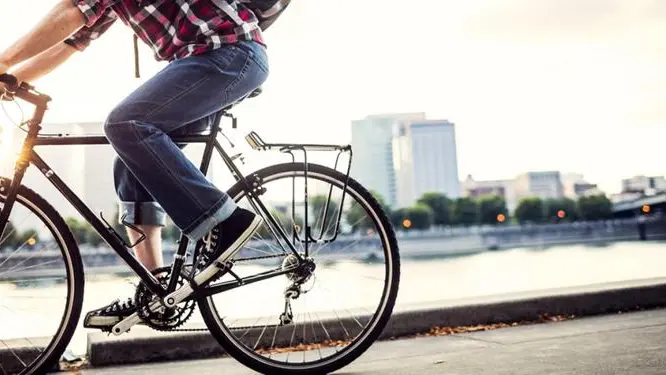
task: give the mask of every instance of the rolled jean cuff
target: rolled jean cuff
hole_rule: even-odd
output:
[[[236,203],[228,197],[224,197],[221,201],[217,203],[197,220],[182,232],[192,241],[197,241],[202,238],[218,225],[220,223],[230,217],[233,212],[237,207]]]
[[[120,214],[118,220],[122,225],[122,216],[125,215],[124,221],[134,225],[141,225],[166,226],[166,214],[163,208],[155,202],[120,202],[119,209]]]

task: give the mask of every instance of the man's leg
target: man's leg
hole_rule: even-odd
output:
[[[220,258],[226,250],[236,251],[252,234],[261,221],[250,212],[238,209],[228,196],[213,185],[185,156],[168,135],[187,124],[210,117],[232,102],[244,96],[263,83],[267,76],[267,66],[264,48],[255,43],[241,43],[204,54],[175,61],[139,88],[112,111],[105,124],[106,135],[126,167],[139,181],[153,199],[142,197],[125,202],[128,222],[137,225],[162,226],[165,212],[191,240],[195,241],[210,233],[214,244],[211,260]],[[122,303],[117,301],[108,306],[88,313],[83,326],[99,328],[111,326],[136,310],[130,299]],[[157,250],[153,242],[159,240],[159,236],[155,236],[145,245],[147,260],[157,262],[152,252]],[[141,222],[144,217],[151,218],[152,222]]]
[[[133,249],[139,261],[148,269],[152,271],[164,265],[162,250],[162,228],[166,223],[164,212],[121,160],[117,156],[114,161],[114,181],[117,194],[120,200],[119,215],[118,219],[120,223],[123,217],[145,234],[146,238],[137,244]],[[210,127],[216,114],[187,125],[169,134],[173,136],[200,134]],[[128,227],[126,230],[130,243],[134,244],[141,238],[142,234]],[[187,144],[180,144],[179,147],[184,148]]]
[[[162,230],[162,226],[150,225],[137,225],[136,227],[145,234],[146,238],[134,247],[135,254],[141,263],[148,269],[152,271],[163,266],[164,265],[162,251],[162,240],[161,236]],[[141,235],[134,230],[128,229],[128,236],[131,243],[135,243],[140,239]]]
[[[124,216],[124,220],[134,225],[146,235],[145,239],[136,245],[133,249],[138,259],[147,269],[152,270],[163,266],[161,230],[166,221],[166,214],[118,157],[114,161],[114,179],[116,191],[120,200],[119,215],[118,221]],[[126,228],[129,243],[136,243],[140,238],[142,234],[130,228]]]

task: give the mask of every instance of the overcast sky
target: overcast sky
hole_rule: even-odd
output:
[[[428,117],[448,119],[456,124],[460,178],[470,174],[479,179],[509,178],[526,170],[556,170],[581,173],[610,192],[618,190],[620,178],[637,174],[664,174],[666,157],[666,110],[663,105],[666,98],[666,42],[666,3],[662,0],[409,0],[314,0],[296,2],[267,35],[272,71],[264,95],[238,108],[243,133],[252,128],[268,139],[349,142],[351,120],[375,113],[413,111],[426,112]],[[146,46],[141,49],[143,80],[133,79],[132,36],[120,22],[89,49],[37,85],[55,99],[46,121],[54,122],[102,120],[115,103],[164,65],[156,63]],[[0,2],[0,14],[6,16],[0,24],[1,48],[9,44],[54,3],[48,0],[25,0]]]

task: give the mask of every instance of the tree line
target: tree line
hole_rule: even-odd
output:
[[[450,199],[444,194],[432,192],[424,194],[412,207],[392,209],[378,193],[372,193],[395,227],[404,230],[425,230],[435,226],[503,225],[509,223],[528,224],[557,223],[583,220],[590,221],[610,219],[612,215],[612,204],[605,195],[585,196],[575,200],[569,198],[553,199],[543,199],[532,197],[522,199],[512,214],[509,211],[504,198],[494,195],[488,195],[477,198],[464,197],[456,199]],[[329,203],[326,219],[321,226],[328,198],[322,194],[309,198],[309,220],[313,236],[326,235],[333,234],[339,211],[339,202],[332,199]],[[375,228],[374,224],[362,208],[354,201],[342,218],[354,231],[358,231]],[[99,246],[103,241],[88,223],[68,217],[67,222],[79,243],[87,243],[93,246]],[[291,214],[273,207],[270,212],[285,230],[295,223],[298,230],[302,229],[304,221],[302,212],[297,214],[294,221]],[[180,231],[169,219],[162,236],[164,240],[177,241],[180,237]],[[125,229],[115,218],[111,223],[116,231],[126,238]],[[272,238],[268,226],[264,225],[258,230],[258,235],[264,238]]]
[[[451,199],[440,193],[430,192],[420,197],[414,206],[405,208],[392,209],[384,204],[382,199],[378,194],[372,193],[381,203],[385,210],[389,215],[394,226],[406,230],[413,229],[424,230],[434,226],[462,226],[485,225],[500,225],[508,223],[531,224],[571,222],[582,220],[589,221],[604,220],[612,217],[612,203],[605,195],[583,196],[575,200],[569,198],[551,199],[542,199],[538,197],[523,198],[512,213],[509,212],[505,199],[496,195],[488,195],[477,198],[464,197],[456,199]],[[350,225],[354,223],[358,214],[352,209],[347,218]]]
[[[435,226],[503,225],[509,223],[528,224],[557,223],[583,220],[588,221],[604,220],[612,217],[612,204],[606,195],[584,196],[574,200],[569,198],[553,199],[543,199],[532,197],[522,199],[512,214],[508,211],[505,198],[494,195],[489,195],[476,198],[464,197],[452,200],[443,194],[433,192],[424,194],[412,207],[392,209],[379,194],[372,192],[375,197],[396,228],[404,230],[425,230]],[[339,211],[339,202],[332,200],[329,204],[325,223],[321,226],[323,216],[328,199],[323,194],[311,198],[309,205],[311,214],[320,216],[307,218],[310,224],[319,223],[319,227],[312,228],[313,236],[319,236],[323,229],[323,235],[333,234]],[[18,232],[10,221],[0,247],[15,248],[22,246],[34,246],[39,240],[37,233],[33,228]],[[78,243],[99,246],[104,241],[87,222],[70,217],[66,221]],[[355,231],[361,231],[375,227],[363,209],[354,201],[343,219]],[[163,239],[176,242],[180,237],[180,230],[169,220],[163,231]],[[289,228],[293,221],[291,215],[275,208],[270,211],[283,228]],[[126,229],[118,222],[116,213],[109,224],[126,240]],[[264,225],[259,230],[258,234],[265,238],[271,237],[268,228]],[[303,228],[303,214],[297,214],[295,220],[296,228]]]

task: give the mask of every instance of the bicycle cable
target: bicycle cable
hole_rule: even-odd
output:
[[[29,130],[24,127],[30,122],[25,120],[25,114],[20,104],[13,97],[7,96],[5,91],[0,96],[0,105],[5,115],[12,123],[16,127],[28,135]],[[4,102],[11,102],[15,103],[19,110],[21,114],[21,122],[17,124],[12,118],[12,117],[7,111],[4,105]],[[39,135],[42,137],[61,137],[66,136],[62,133],[40,133]]]

